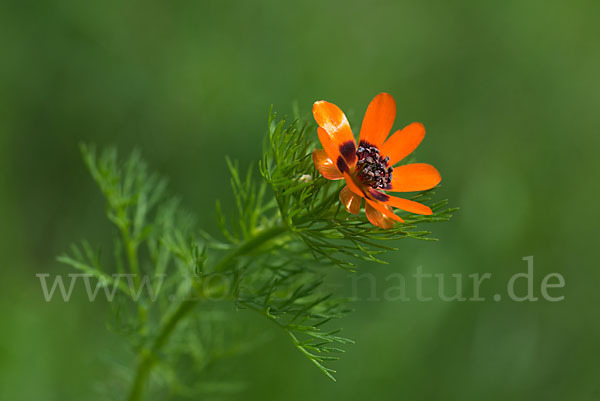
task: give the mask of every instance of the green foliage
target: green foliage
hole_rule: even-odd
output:
[[[325,290],[323,284],[328,272],[337,266],[352,270],[354,259],[377,261],[379,253],[395,249],[384,243],[403,238],[428,239],[429,232],[415,229],[418,224],[449,220],[451,212],[444,201],[433,204],[434,216],[403,216],[407,223],[390,230],[382,230],[368,223],[364,215],[348,215],[338,200],[339,186],[322,178],[314,168],[311,156],[314,145],[313,126],[298,121],[288,124],[271,113],[258,180],[253,168],[241,169],[237,163],[228,161],[235,204],[233,212],[227,216],[218,202],[216,211],[223,238],[214,238],[195,226],[193,215],[182,210],[178,199],[166,197],[166,181],[150,173],[136,151],[121,165],[114,149],[108,149],[98,156],[93,147],[82,146],[84,161],[107,201],[107,216],[117,229],[112,261],[102,260],[86,241],[58,260],[98,279],[99,287],[117,289],[118,295],[113,307],[115,327],[129,339],[138,360],[133,378],[126,376],[125,381],[133,381],[129,400],[140,400],[149,376],[155,393],[168,390],[189,397],[223,387],[210,379],[210,366],[222,356],[238,354],[250,348],[247,331],[231,308],[248,309],[269,320],[291,339],[292,344],[333,381],[335,371],[328,366],[352,341],[342,336],[334,322],[349,311],[348,300]],[[414,199],[424,203],[431,196],[431,192],[417,195]],[[116,273],[132,278],[126,283]],[[149,375],[155,367],[159,375]]]

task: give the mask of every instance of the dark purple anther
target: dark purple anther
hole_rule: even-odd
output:
[[[379,149],[369,144],[364,144],[359,146],[356,153],[358,157],[357,165],[358,167],[358,177],[373,188],[376,189],[384,189],[391,183],[393,168],[387,165],[390,159],[387,155],[385,158],[381,157]]]

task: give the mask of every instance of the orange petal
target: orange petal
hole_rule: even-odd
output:
[[[393,165],[407,156],[415,150],[423,139],[425,135],[425,127],[420,123],[412,123],[401,130],[397,131],[389,138],[385,142],[380,149],[383,156],[388,156],[391,158],[387,165]]]
[[[332,162],[340,172],[349,172],[353,168],[354,164],[349,164],[346,160],[340,153],[339,146],[332,142],[329,135],[325,129],[318,127],[317,130],[318,136],[321,143],[324,148],[324,150]],[[354,146],[354,143],[351,144]]]
[[[385,204],[406,211],[417,214],[424,215],[432,215],[433,213],[431,209],[427,206],[420,203],[405,199],[386,195],[389,198],[385,201],[381,202]]]
[[[386,93],[381,93],[372,100],[369,105],[362,123],[359,142],[366,142],[376,147],[380,148],[385,139],[389,134],[394,122],[396,113],[396,106],[395,101],[392,96]]]
[[[312,157],[314,164],[323,177],[330,180],[338,180],[344,178],[343,174],[341,173],[331,159],[330,159],[325,151],[321,149],[317,149],[313,151]]]
[[[393,220],[387,217],[382,213],[374,208],[371,204],[371,202],[367,202],[365,209],[367,217],[370,223],[374,225],[384,229],[388,229],[392,228],[395,224]]]
[[[348,212],[355,215],[359,213],[362,200],[362,197],[356,194],[349,189],[346,185],[340,192],[339,196],[340,200],[344,205]]]
[[[316,101],[313,106],[313,114],[316,121],[321,129],[318,129],[318,135],[322,145],[329,156],[337,164],[339,156],[343,156],[343,160],[350,168],[354,167],[357,159],[356,152],[356,145],[354,137],[347,119],[343,112],[334,104],[324,101]]]
[[[404,222],[404,220],[400,217],[396,215],[390,207],[384,204],[372,200],[366,199],[367,204],[369,204],[375,209],[380,212],[385,216],[390,219],[400,222]]]
[[[346,173],[344,173],[345,183],[346,181],[347,186],[352,192],[361,197],[365,197],[366,199],[366,194],[364,190],[355,182],[350,174]]]
[[[441,181],[441,177],[438,171],[431,165],[423,163],[415,163],[397,167],[393,169],[391,187],[385,189],[395,192],[402,192],[421,191],[430,189],[436,186]]]

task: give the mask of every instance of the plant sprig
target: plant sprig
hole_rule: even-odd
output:
[[[212,363],[223,355],[234,355],[246,350],[243,341],[231,339],[228,330],[235,332],[241,323],[232,308],[251,310],[272,322],[289,337],[293,345],[333,381],[335,371],[328,366],[353,341],[342,336],[335,322],[349,312],[348,300],[324,289],[323,282],[328,272],[337,266],[352,271],[356,259],[380,262],[379,255],[394,248],[390,243],[401,238],[431,239],[428,231],[416,229],[422,224],[449,220],[452,211],[444,200],[430,205],[435,214],[428,216],[403,215],[406,223],[385,231],[368,223],[364,217],[347,214],[337,199],[340,187],[322,178],[314,168],[311,156],[315,143],[312,125],[297,120],[289,124],[271,112],[258,178],[253,168],[242,170],[238,163],[228,160],[235,206],[231,214],[226,214],[218,202],[216,212],[222,238],[215,238],[196,226],[194,215],[181,209],[179,199],[166,196],[166,180],[147,172],[147,168],[137,151],[121,164],[114,149],[105,150],[99,156],[93,146],[81,146],[84,161],[106,200],[107,217],[114,225],[118,234],[114,240],[113,260],[102,260],[86,241],[60,256],[59,261],[97,278],[101,286],[117,286],[118,301],[112,309],[137,358],[137,364],[131,375],[130,400],[141,400],[144,390],[150,385],[156,391],[167,388],[192,397],[197,392],[221,388],[214,381],[208,379]],[[193,360],[194,376],[207,377],[206,382],[195,380],[193,385],[184,383],[181,378],[189,377],[189,358]],[[135,289],[113,278],[114,273],[132,275]],[[429,191],[415,196],[414,200],[427,203],[434,192]],[[209,305],[210,309],[199,314],[198,305]],[[156,368],[162,379],[149,374]]]

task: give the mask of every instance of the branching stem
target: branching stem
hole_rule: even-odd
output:
[[[140,354],[138,364],[128,399],[130,401],[137,401],[141,400],[145,383],[156,361],[155,355],[164,345],[168,340],[180,321],[196,306],[201,297],[194,297],[196,298],[183,300],[175,311],[163,325],[154,341],[150,349],[144,349]],[[222,258],[215,266],[214,271],[222,271],[227,269],[235,262],[237,258],[252,252],[267,242],[287,232],[287,227],[283,225],[278,224],[261,232],[245,241]]]

